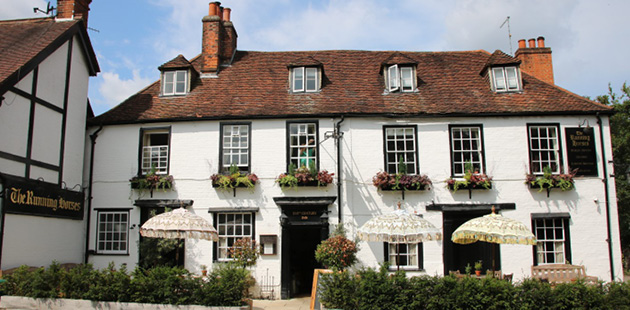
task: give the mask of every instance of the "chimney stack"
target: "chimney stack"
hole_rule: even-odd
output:
[[[525,47],[525,40],[523,39],[518,41],[519,47],[514,56],[522,62],[520,66],[521,70],[539,79],[551,84],[554,84],[553,66],[552,65],[551,48],[545,47],[544,38],[541,36],[536,39],[532,38],[528,40],[528,47]]]
[[[86,27],[87,27],[88,20],[89,6],[92,0],[57,0],[57,14],[56,18],[60,20],[81,19],[83,20]]]
[[[218,73],[221,64],[225,63],[232,59],[233,54],[236,50],[237,35],[233,25],[230,19],[231,9],[221,7],[219,2],[210,2],[209,7],[208,16],[203,17],[202,22],[203,26],[202,41],[201,69],[202,77],[206,74],[214,74]]]

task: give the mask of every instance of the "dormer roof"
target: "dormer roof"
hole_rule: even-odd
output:
[[[311,56],[306,56],[304,57],[300,57],[294,58],[291,62],[290,60],[289,64],[286,66],[290,68],[297,67],[321,67],[322,63],[318,60],[314,58]]]
[[[401,52],[394,52],[385,59],[382,63],[383,66],[396,65],[396,64],[400,65],[404,65],[417,64],[418,62],[414,59]]]
[[[181,54],[180,54],[168,62],[166,62],[157,68],[161,71],[167,70],[186,69],[191,69],[191,67],[194,71],[194,66]]]

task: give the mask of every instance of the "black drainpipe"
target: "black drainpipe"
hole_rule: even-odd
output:
[[[89,191],[87,205],[87,216],[86,235],[85,250],[84,263],[87,264],[89,259],[90,251],[89,249],[91,216],[92,205],[93,193],[93,177],[94,157],[94,153],[96,141],[98,134],[103,128],[102,124],[94,133],[90,135],[91,145],[90,161],[89,176],[89,182],[88,187]]]
[[[604,177],[601,181],[604,183],[605,195],[605,205],[607,224],[607,238],[609,257],[609,261],[611,273],[611,281],[615,281],[614,263],[611,230],[610,206],[609,197],[608,172],[606,155],[604,143],[604,134],[601,117],[600,118],[599,111],[596,115],[599,128],[600,136],[600,141],[602,153],[603,169]]]
[[[343,121],[345,116],[341,115],[341,119],[335,125],[335,141],[337,145],[337,179],[338,177],[337,187],[338,199],[337,197],[338,209],[338,220],[339,224],[343,224],[342,219],[343,219],[342,214],[342,173],[341,150],[342,145],[341,140],[343,134],[340,130],[340,126]]]

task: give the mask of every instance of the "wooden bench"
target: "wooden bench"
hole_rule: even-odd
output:
[[[594,284],[598,281],[597,277],[587,276],[585,271],[585,267],[581,265],[559,264],[551,264],[547,265],[532,266],[532,277],[538,279],[546,281],[553,284],[562,283],[570,283],[581,279],[590,284]]]

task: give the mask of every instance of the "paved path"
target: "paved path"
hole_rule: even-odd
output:
[[[255,299],[253,302],[253,310],[278,310],[282,309],[301,310],[310,310],[310,296],[306,297],[303,297],[285,300],[261,300]]]

